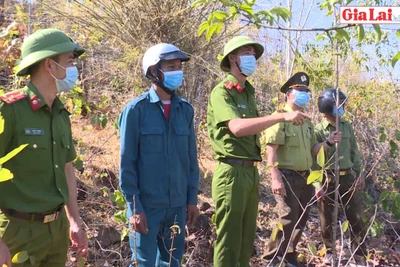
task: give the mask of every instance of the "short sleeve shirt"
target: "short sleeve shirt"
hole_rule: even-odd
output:
[[[207,127],[209,136],[211,141],[211,145],[216,155],[216,159],[227,158],[238,158],[261,161],[260,150],[260,143],[259,134],[240,137],[236,137],[229,129],[227,124],[230,120],[238,118],[252,118],[259,117],[254,94],[255,92],[254,88],[247,80],[245,84],[241,84],[233,75],[229,74],[226,78],[213,89],[210,96],[207,112]]]
[[[278,145],[277,154],[278,168],[287,169],[298,171],[304,171],[308,170],[312,167],[313,161],[311,150],[316,143],[316,139],[313,125],[310,120],[306,120],[304,124],[299,126],[291,122],[281,122],[265,130],[265,143]],[[286,105],[283,112],[290,112],[293,110],[287,105]]]
[[[0,111],[4,119],[4,131],[0,136],[0,158],[24,143],[29,145],[1,167],[9,169],[14,174],[14,178],[0,184],[0,207],[10,208],[22,212],[39,212],[54,211],[58,206],[68,203],[69,194],[65,171],[65,165],[75,159],[76,155],[71,132],[70,114],[58,98],[54,101],[51,111],[34,85],[31,83],[20,91],[27,97],[10,103],[0,100]]]

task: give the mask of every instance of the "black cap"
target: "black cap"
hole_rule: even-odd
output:
[[[286,93],[289,89],[297,87],[308,87],[309,83],[309,77],[306,73],[302,72],[299,72],[295,74],[281,87],[280,91],[283,93]]]
[[[318,100],[318,106],[319,112],[324,113],[333,114],[333,106],[335,105],[336,101],[336,89],[332,88],[330,88],[325,90],[319,95]],[[346,96],[343,92],[339,91],[339,101],[340,103],[346,100]]]

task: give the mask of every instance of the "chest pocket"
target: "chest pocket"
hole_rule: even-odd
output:
[[[188,151],[189,145],[189,141],[190,129],[186,126],[174,126],[175,140],[176,140],[175,145],[176,149],[183,152],[183,153],[187,153]]]
[[[290,147],[298,147],[299,145],[299,137],[295,132],[291,131],[285,131],[285,144]]]
[[[158,153],[162,152],[163,146],[163,129],[160,127],[144,127],[140,129],[140,151],[146,153]]]
[[[51,166],[52,162],[52,157],[51,159],[52,154],[50,148],[50,140],[46,140],[45,136],[25,136],[18,139],[18,146],[25,144],[29,145],[17,155],[15,159],[18,160],[18,164],[27,171],[40,171],[45,170]]]

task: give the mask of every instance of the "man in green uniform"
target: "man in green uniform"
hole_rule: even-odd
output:
[[[256,66],[256,61],[262,54],[264,49],[260,44],[251,40],[245,36],[239,36],[230,40],[224,47],[224,55],[220,65],[222,70],[229,73],[225,79],[214,88],[210,96],[207,114],[208,133],[218,162],[213,178],[212,187],[212,195],[216,209],[217,238],[214,248],[214,267],[225,267],[248,266],[252,253],[256,227],[256,221],[259,197],[259,175],[257,167],[257,162],[261,161],[260,150],[259,133],[278,122],[291,121],[301,125],[307,118],[305,114],[299,111],[262,117],[258,113],[254,95],[255,89],[247,80],[248,76],[254,73]]]
[[[296,248],[296,246],[301,237],[302,232],[307,222],[309,210],[307,206],[312,198],[314,193],[314,189],[312,185],[307,185],[307,178],[313,162],[312,153],[317,154],[321,146],[327,146],[325,141],[317,145],[313,125],[310,120],[306,120],[304,124],[300,125],[294,125],[293,123],[283,122],[275,125],[266,130],[267,155],[268,165],[270,166],[271,180],[271,188],[279,208],[279,220],[283,230],[279,232],[276,238],[271,238],[267,245],[266,258],[271,261],[272,266],[278,266],[281,261],[285,260],[289,266],[298,266]],[[281,88],[281,92],[285,94],[285,98],[286,104],[283,111],[277,113],[284,112],[303,111],[310,99],[309,76],[303,72],[298,72],[289,79]],[[340,136],[335,132],[327,138],[333,143],[336,142]],[[278,166],[275,166],[277,161]]]
[[[22,46],[22,60],[18,67],[16,74],[20,76],[30,75],[30,83],[21,90],[11,92],[0,97],[0,111],[4,121],[4,130],[0,135],[0,158],[21,145],[28,144],[25,149],[2,166],[15,174],[13,179],[0,183],[0,266],[11,266],[11,257],[22,250],[28,253],[29,259],[23,263],[12,266],[64,267],[67,259],[67,251],[70,239],[78,257],[85,256],[87,252],[87,238],[83,229],[78,209],[76,179],[72,162],[75,158],[76,154],[72,138],[69,114],[57,96],[58,92],[72,90],[78,77],[78,70],[73,64],[75,58],[84,53],[84,49],[77,45],[63,32],[53,29],[44,29],[35,32],[25,40]]]
[[[321,142],[327,138],[332,132],[336,131],[336,112],[340,117],[339,128],[342,137],[339,146],[340,161],[339,162],[340,169],[339,176],[339,192],[341,199],[340,203],[344,205],[343,209],[350,224],[352,249],[357,255],[356,259],[359,264],[364,264],[365,258],[368,254],[366,247],[365,242],[361,242],[364,238],[366,233],[366,229],[362,219],[362,212],[360,204],[360,196],[357,187],[362,190],[364,186],[364,179],[360,177],[361,169],[361,159],[353,129],[351,124],[341,118],[344,112],[344,105],[347,99],[345,94],[339,91],[339,97],[340,105],[338,109],[336,106],[336,89],[327,89],[321,93],[318,99],[318,109],[324,115],[324,119],[315,127],[316,139]],[[335,152],[335,148],[332,144],[328,143],[329,146],[325,148],[325,161],[327,168],[327,176],[323,183],[328,185],[324,197],[318,200],[318,210],[320,218],[322,235],[323,241],[327,249],[326,258],[326,263],[331,262],[331,251],[335,248],[335,244],[332,240],[332,216],[334,208],[335,173],[334,168]]]

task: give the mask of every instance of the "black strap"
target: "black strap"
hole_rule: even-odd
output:
[[[31,221],[39,221],[44,222],[46,216],[54,216],[55,219],[57,219],[62,210],[63,206],[61,206],[54,212],[44,214],[40,213],[36,213],[20,212],[13,209],[4,208],[0,208],[2,212],[8,216],[13,217],[19,219]]]

